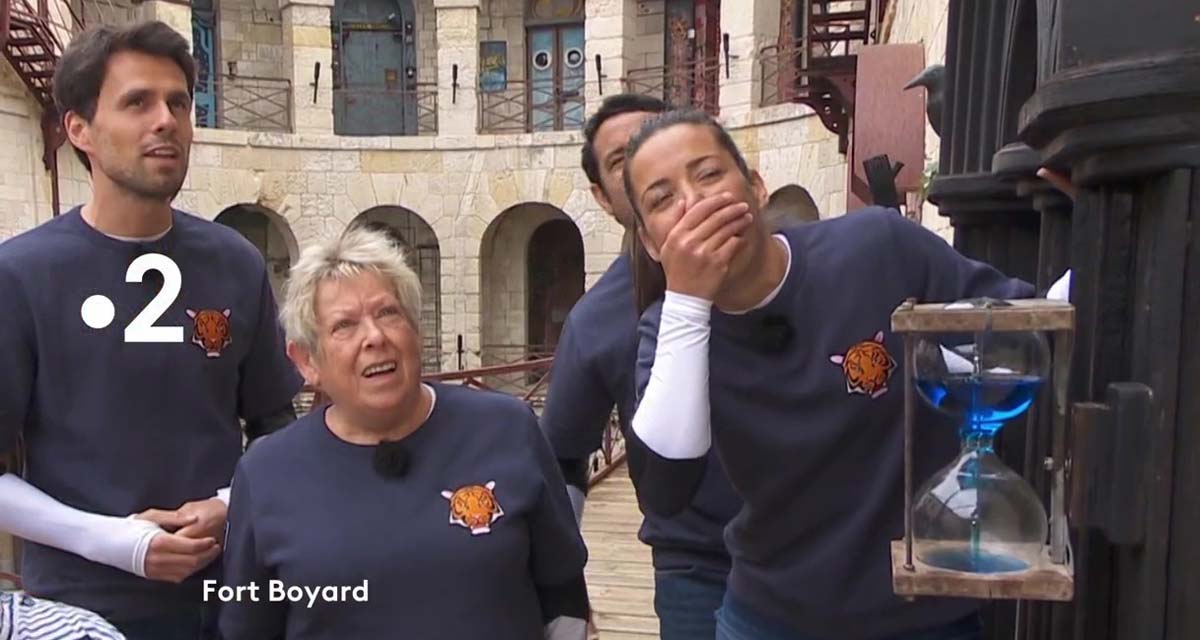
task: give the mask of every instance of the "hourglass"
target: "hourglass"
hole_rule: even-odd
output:
[[[893,543],[893,575],[895,591],[903,595],[939,595],[963,597],[1069,600],[1073,593],[1073,573],[1066,534],[1063,462],[1064,452],[1066,374],[1074,317],[1072,305],[1048,300],[998,300],[982,299],[943,304],[904,303],[892,316],[893,331],[905,336],[905,539]],[[1051,514],[1029,483],[1000,460],[994,449],[995,437],[1007,424],[1026,418],[1031,406],[1041,399],[1053,401],[1053,454],[1045,463],[1051,475]],[[943,424],[916,423],[916,397],[958,424],[959,455],[913,491],[913,439],[917,429],[947,429]],[[1053,332],[1055,353],[1051,353],[1049,334]]]

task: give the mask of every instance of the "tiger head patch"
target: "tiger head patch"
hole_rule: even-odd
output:
[[[467,528],[473,536],[490,533],[490,525],[500,518],[504,513],[494,493],[495,481],[490,481],[483,485],[464,486],[454,491],[442,491],[440,495],[450,501],[449,523]]]
[[[221,355],[221,351],[231,343],[231,334],[229,322],[231,310],[227,309],[220,311],[209,309],[198,310],[186,309],[186,313],[193,321],[192,343],[197,345],[205,351],[207,357],[216,358]]]
[[[829,358],[831,362],[841,366],[846,382],[847,392],[851,394],[862,394],[874,399],[880,397],[888,391],[888,382],[897,365],[887,350],[883,340],[884,333],[879,330],[872,339],[862,341],[854,345],[843,355],[834,355]]]

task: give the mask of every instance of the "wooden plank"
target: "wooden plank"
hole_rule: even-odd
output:
[[[1015,599],[1069,601],[1073,596],[1073,567],[1069,561],[1064,565],[1056,565],[1049,561],[1048,551],[1044,554],[1039,563],[1025,571],[987,574],[978,574],[945,570],[927,565],[914,555],[912,571],[905,568],[906,552],[904,540],[893,540],[892,545],[893,586],[898,595],[962,597],[991,600],[996,599]]]
[[[601,640],[649,640],[659,638],[657,629],[651,632],[628,632],[607,630],[600,636],[596,636]]]
[[[587,573],[586,578],[589,589],[595,586],[628,587],[631,588],[654,588],[654,581],[640,576],[622,576],[609,573]]]
[[[1076,346],[1071,377],[1071,399],[1102,401],[1107,383],[1115,381],[1123,362],[1125,324],[1130,312],[1128,307],[1131,248],[1131,198],[1126,190],[1100,191],[1083,188],[1077,196],[1072,223],[1072,300],[1077,302]],[[1112,638],[1114,609],[1112,597],[1113,567],[1112,548],[1097,530],[1080,528],[1072,542],[1076,551],[1076,598],[1073,607],[1073,640],[1108,640]]]
[[[606,633],[612,631],[628,633],[653,634],[653,638],[658,636],[658,624],[657,617],[652,617],[596,612],[593,617],[595,624],[599,631],[599,640],[606,640]]]
[[[1170,562],[1168,581],[1165,640],[1189,640],[1200,636],[1200,586],[1200,528],[1200,502],[1193,498],[1200,489],[1200,417],[1200,394],[1193,392],[1200,388],[1200,169],[1192,172],[1190,215],[1191,236],[1189,242],[1184,289],[1182,333],[1180,344],[1179,390],[1194,390],[1180,394],[1178,405],[1175,458],[1174,495],[1184,497],[1172,504]]]
[[[1154,392],[1154,414],[1145,426],[1146,445],[1145,528],[1141,546],[1119,547],[1117,569],[1116,638],[1160,638],[1164,637],[1175,435],[1182,306],[1191,172],[1181,169],[1143,183],[1135,206],[1136,242],[1134,280],[1129,372],[1133,380],[1146,383]]]
[[[916,304],[902,303],[892,314],[891,323],[893,332],[966,332],[982,331],[989,327],[995,331],[1026,331],[1033,330],[1050,331],[1075,329],[1075,308],[1068,303],[1045,299],[1005,300],[1008,305],[988,308],[968,308],[958,305],[935,303]]]
[[[589,588],[589,594],[595,602],[594,608],[598,611],[623,614],[638,613],[645,613],[653,611],[654,590],[652,587],[636,586],[604,585],[597,585],[593,588]]]
[[[598,640],[646,640],[658,638],[659,624],[653,607],[654,583],[651,549],[636,537],[643,520],[627,470],[621,466],[589,492],[582,522],[582,532],[590,553],[585,575],[593,608],[593,618]]]

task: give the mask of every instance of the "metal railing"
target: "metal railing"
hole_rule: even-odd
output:
[[[788,103],[802,103],[812,108],[826,129],[838,136],[840,152],[845,153],[848,147],[849,123],[853,109],[856,87],[856,55],[808,58],[806,62],[795,42],[765,47],[758,53],[762,79],[759,106],[764,107]]]
[[[717,115],[719,110],[719,77],[721,61],[718,56],[694,60],[687,63],[630,69],[622,80],[625,92],[658,98],[675,107],[693,107],[702,109],[713,115]]]
[[[481,133],[521,133],[537,131],[551,131],[574,130],[581,128],[584,120],[584,86],[582,82],[577,89],[564,89],[562,83],[550,79],[529,81],[508,79],[503,89],[495,90],[478,89],[479,129]]]
[[[45,109],[52,108],[51,83],[56,64],[73,35],[83,29],[83,20],[69,3],[58,0],[1,0],[5,5],[0,10],[4,55]]]
[[[84,19],[67,0],[7,0],[10,4],[10,19],[15,23],[29,24],[39,21],[46,29],[47,43],[53,45],[52,52],[57,56],[61,54],[73,36],[84,28]]]
[[[346,135],[395,135],[400,136],[423,135],[436,135],[438,128],[438,88],[436,83],[416,83],[415,88],[403,89],[397,86],[381,85],[356,85],[348,87],[338,87],[333,90],[335,114],[342,113],[339,133]],[[353,109],[355,115],[349,116]]]
[[[762,79],[759,106],[764,107],[787,103],[812,95],[847,88],[852,89],[856,68],[856,59],[854,55],[805,58],[802,40],[787,43],[771,45],[761,49],[758,56]],[[842,97],[852,99],[852,95]]]
[[[211,87],[211,94],[198,92],[196,98],[196,123],[198,127],[235,130],[292,132],[292,87],[290,79],[248,76],[223,75],[216,78]]]

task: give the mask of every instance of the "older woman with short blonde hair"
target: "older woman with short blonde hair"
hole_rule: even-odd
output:
[[[220,628],[226,640],[284,638],[491,638],[495,639],[584,638],[588,604],[582,569],[587,557],[558,467],[528,406],[511,396],[421,381],[420,285],[400,250],[379,232],[356,226],[341,236],[306,250],[291,272],[281,318],[288,335],[288,353],[306,379],[331,400],[281,431],[259,441],[241,461],[233,480],[225,555],[225,590],[210,590],[223,601]]]

